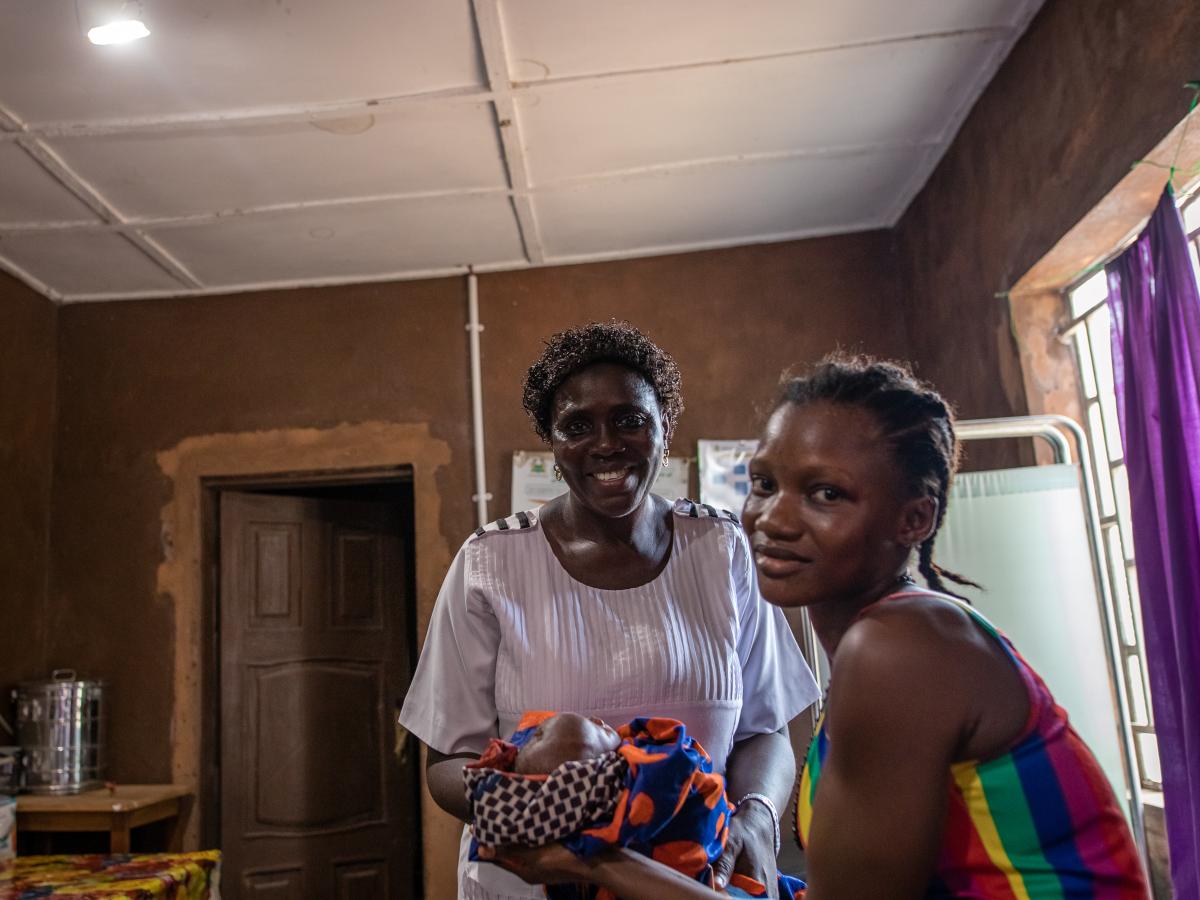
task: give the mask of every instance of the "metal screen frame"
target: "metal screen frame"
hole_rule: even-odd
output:
[[[1120,646],[1112,588],[1103,548],[1100,516],[1094,480],[1092,453],[1085,433],[1080,425],[1066,416],[1045,414],[991,419],[963,420],[955,424],[955,433],[962,441],[1021,438],[1039,438],[1051,445],[1057,463],[1076,464],[1081,474],[1082,498],[1094,579],[1096,585],[1112,694],[1116,706],[1122,761],[1129,793],[1127,800],[1135,839],[1144,864],[1148,862],[1144,832],[1141,776],[1136,763],[1136,752],[1129,714],[1129,703],[1119,656]],[[1068,434],[1074,441],[1078,458],[1072,460]]]

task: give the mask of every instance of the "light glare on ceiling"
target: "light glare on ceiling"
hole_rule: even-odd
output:
[[[88,39],[95,45],[106,45],[126,43],[149,36],[150,32],[143,22],[137,19],[126,19],[111,22],[91,29],[87,32]]]

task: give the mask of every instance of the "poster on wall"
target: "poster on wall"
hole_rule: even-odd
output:
[[[524,451],[518,450],[513,453],[511,510],[515,511],[535,509],[567,490],[566,483],[555,479],[553,471],[554,460],[551,451]],[[669,466],[661,469],[652,491],[670,500],[688,496],[690,461],[672,457]]]
[[[739,514],[750,492],[749,461],[757,448],[757,440],[699,440],[698,445],[700,499],[702,503]]]

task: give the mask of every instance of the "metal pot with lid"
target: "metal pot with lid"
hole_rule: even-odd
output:
[[[49,680],[20,683],[16,691],[17,711],[17,737],[24,756],[25,789],[33,793],[56,794],[72,794],[103,785],[106,766],[107,713],[105,697],[106,684],[103,680],[77,678],[75,670],[61,669],[53,672]]]

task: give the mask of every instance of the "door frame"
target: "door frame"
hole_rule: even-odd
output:
[[[201,701],[200,782],[198,787],[197,810],[202,846],[221,847],[220,691],[221,679],[219,621],[220,593],[220,494],[225,491],[302,491],[307,488],[368,487],[414,483],[414,466],[407,464],[338,469],[304,470],[244,475],[207,475],[200,478],[201,535],[201,663],[199,680]],[[413,527],[403,538],[405,559],[405,592],[413,601],[413,607],[405,628],[410,660],[416,661],[416,616],[415,499],[406,514]],[[424,865],[418,855],[415,867],[419,877]]]

